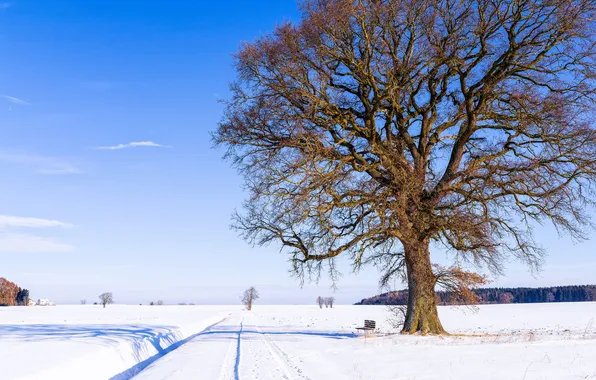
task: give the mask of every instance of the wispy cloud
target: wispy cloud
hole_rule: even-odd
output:
[[[61,243],[50,238],[37,236],[13,231],[30,228],[66,228],[73,227],[73,224],[62,222],[56,220],[30,217],[24,217],[5,215],[0,215],[0,253],[4,252],[13,253],[60,252],[66,252],[71,251],[75,248],[68,244]]]
[[[22,234],[16,234],[10,233],[8,234],[0,233],[0,253],[40,253],[63,252],[69,252],[75,248],[71,245],[58,242],[50,238],[41,237],[32,235]]]
[[[143,147],[150,147],[167,148],[171,148],[171,146],[162,145],[151,141],[141,141],[137,142],[132,142],[124,144],[120,144],[112,146],[101,146],[96,148],[96,149],[103,150],[118,150],[130,148]]]
[[[9,102],[17,105],[21,105],[26,106],[30,105],[30,103],[24,100],[11,96],[6,95],[2,95],[0,96]]]
[[[84,172],[83,171],[69,163],[68,161],[54,157],[39,155],[8,152],[4,152],[0,151],[0,161],[21,165],[29,166],[33,167],[35,172],[39,174],[52,175],[58,175],[81,174]]]
[[[74,226],[70,223],[66,223],[55,220],[39,218],[29,217],[23,217],[4,215],[0,215],[0,229],[13,228],[45,228],[50,227],[65,228],[69,228]]]
[[[6,9],[10,7],[11,7],[12,4],[7,2],[4,2],[0,3],[0,9]]]

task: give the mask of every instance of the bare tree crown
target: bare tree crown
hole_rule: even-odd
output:
[[[254,286],[251,286],[251,287],[245,290],[242,297],[242,304],[246,306],[248,310],[252,309],[253,302],[259,298],[259,294],[257,290],[256,290]]]
[[[110,304],[114,303],[113,295],[111,292],[107,292],[100,295],[99,296],[100,302],[104,307],[108,304]]]
[[[317,303],[320,308],[322,308],[325,303],[325,301],[323,297],[319,296],[318,296],[316,300]]]
[[[596,140],[591,121],[594,102],[594,0],[525,1],[510,0],[432,1],[313,0],[303,3],[304,17],[299,25],[286,24],[254,43],[245,44],[235,58],[240,80],[232,87],[234,95],[214,139],[229,148],[228,154],[244,174],[251,194],[245,215],[235,215],[236,225],[250,241],[260,244],[278,241],[291,250],[297,273],[346,252],[357,266],[371,258],[367,253],[382,252],[384,259],[400,259],[400,247],[431,241],[440,242],[460,255],[499,270],[502,254],[509,253],[537,265],[541,251],[530,235],[531,221],[548,221],[577,238],[583,237],[581,226],[587,222],[586,205],[593,201],[592,187],[596,172]]]

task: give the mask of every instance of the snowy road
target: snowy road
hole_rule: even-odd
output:
[[[300,380],[311,380],[301,369],[290,356],[277,345],[273,336],[279,337],[298,334],[294,332],[268,332],[258,325],[254,316],[233,315],[190,341],[186,344],[155,362],[134,378],[135,380],[180,379],[214,379],[223,380],[256,379],[270,380],[277,379]]]

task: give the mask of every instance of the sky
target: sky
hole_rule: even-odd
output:
[[[238,304],[240,293],[251,284],[261,291],[261,304],[309,304],[319,295],[334,295],[339,303],[352,303],[379,292],[377,269],[367,268],[354,275],[347,262],[340,262],[341,276],[334,290],[327,279],[301,286],[297,279],[290,277],[288,258],[276,246],[252,247],[230,230],[230,216],[245,198],[241,178],[222,157],[222,149],[214,149],[210,136],[223,116],[221,100],[229,96],[228,85],[235,78],[233,55],[243,42],[249,42],[271,31],[276,24],[300,19],[295,0],[213,2],[181,0],[161,1],[131,0],[17,0],[0,3],[0,178],[0,275],[30,290],[32,298],[47,298],[59,303],[93,302],[101,292],[112,291],[117,303],[147,303],[158,298],[167,303]],[[542,272],[533,275],[519,263],[509,262],[505,276],[494,279],[493,286],[542,286],[596,283],[596,258],[592,254],[595,242],[574,243],[547,226],[536,226],[536,236],[549,254]],[[446,253],[434,249],[433,259],[448,263]]]

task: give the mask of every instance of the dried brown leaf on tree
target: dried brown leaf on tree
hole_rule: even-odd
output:
[[[0,276],[0,305],[11,306],[16,306],[16,296],[19,291],[19,287],[14,283]]]

